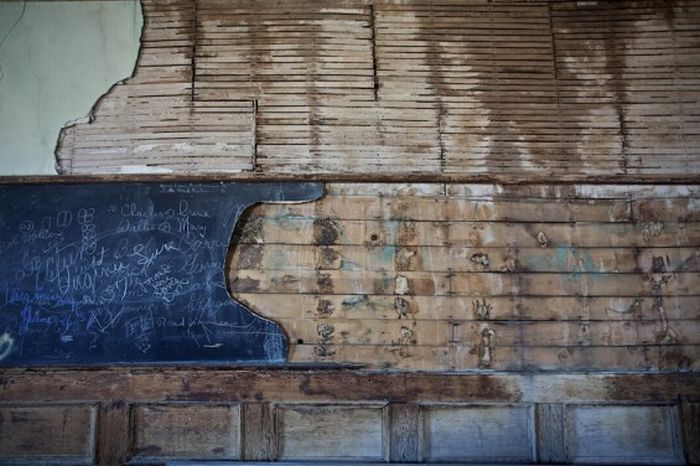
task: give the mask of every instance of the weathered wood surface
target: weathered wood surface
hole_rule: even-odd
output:
[[[283,325],[290,338],[290,362],[358,363],[376,367],[431,370],[488,368],[500,370],[544,369],[551,370],[697,370],[700,359],[700,204],[696,186],[615,186],[599,185],[501,186],[450,184],[327,184],[327,195],[317,202],[290,206],[260,206],[252,208],[237,233],[228,271],[233,296]]]
[[[278,456],[280,460],[291,461],[310,461],[322,459],[340,460],[347,459],[358,461],[382,461],[384,457],[384,414],[382,405],[340,405],[331,406],[307,405],[282,405],[277,408],[277,425],[280,441],[278,448]]]
[[[341,370],[267,370],[122,368],[89,370],[32,370],[8,369],[0,372],[0,460],[4,464],[163,464],[168,461],[186,461],[277,460],[297,458],[299,462],[345,460],[452,462],[460,458],[492,462],[511,460],[566,463],[604,457],[607,463],[641,463],[651,459],[660,463],[680,463],[682,445],[690,463],[697,464],[696,401],[700,396],[699,374],[445,374],[364,372]]]
[[[620,180],[685,177],[700,172],[700,157],[698,152],[700,3],[696,0],[490,2],[486,0],[447,0],[438,4],[429,1],[367,0],[300,1],[142,0],[145,19],[140,56],[132,77],[114,86],[93,108],[89,121],[66,127],[56,149],[60,173],[185,173],[259,171],[263,173],[428,174],[445,177],[474,175],[553,179],[619,176]]]
[[[681,404],[681,414],[683,431],[684,449],[686,455],[686,459],[689,464],[700,464],[700,402],[694,401],[684,400]]]
[[[276,429],[274,411],[273,406],[268,402],[246,402],[241,405],[242,429],[242,438],[241,455],[243,460],[260,461],[270,461],[274,459],[276,455]]]
[[[237,405],[167,404],[147,404],[134,408],[134,426],[133,455],[145,459],[156,457],[196,457],[210,459],[239,459],[240,443],[240,410]]]
[[[504,463],[531,463],[534,459],[534,444],[531,437],[533,433],[532,424],[532,409],[528,406],[497,405],[493,406],[430,406],[425,408],[425,444],[424,455],[426,460],[432,462],[439,461],[443,462],[462,461],[474,463],[490,461]]]
[[[605,463],[618,462],[622,459],[643,464],[679,464],[684,460],[678,418],[677,406],[657,405],[625,406],[582,405],[567,407],[566,420],[566,433],[572,441],[568,444],[568,455],[570,460],[577,463]]]
[[[564,405],[555,403],[542,403],[536,405],[535,414],[536,435],[537,441],[536,449],[537,453],[537,461],[545,464],[562,463],[566,461],[566,436],[564,414]]]
[[[421,409],[419,405],[411,403],[394,403],[388,407],[388,421],[390,428],[390,443],[389,460],[392,462],[416,462],[420,460],[421,456],[423,435],[422,416]]]

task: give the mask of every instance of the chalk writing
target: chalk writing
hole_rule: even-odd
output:
[[[3,333],[5,334],[0,335],[0,361],[6,358],[10,353],[12,349],[14,342],[13,338],[7,333]]]
[[[224,281],[224,263],[234,225],[247,206],[260,201],[293,201],[314,200],[322,195],[322,185],[310,183],[263,183],[147,184],[126,183],[93,185],[0,186],[0,365],[51,364],[77,364],[202,361],[207,362],[260,363],[283,362],[286,356],[286,342],[280,327],[254,314],[230,297]]]

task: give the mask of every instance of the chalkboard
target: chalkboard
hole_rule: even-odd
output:
[[[234,227],[244,209],[257,202],[314,201],[324,193],[321,183],[133,183],[0,185],[0,366],[168,363],[264,364],[285,362],[287,349],[285,334],[277,324],[251,312],[228,294],[223,267]]]

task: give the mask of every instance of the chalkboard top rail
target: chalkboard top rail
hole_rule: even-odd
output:
[[[250,182],[314,182],[337,183],[439,183],[458,184],[462,183],[477,184],[525,185],[580,184],[612,184],[623,185],[646,184],[670,184],[693,185],[700,184],[700,174],[692,174],[681,176],[649,175],[609,175],[583,176],[578,174],[564,175],[538,174],[439,174],[417,173],[374,173],[358,174],[318,173],[274,174],[255,172],[242,172],[230,174],[171,174],[163,175],[143,174],[57,175],[25,176],[0,176],[0,185],[19,184],[75,184],[98,183],[156,183],[179,182],[213,183]]]

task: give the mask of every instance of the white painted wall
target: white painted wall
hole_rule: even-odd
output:
[[[137,58],[142,24],[142,15],[139,0],[86,1],[20,1],[0,2],[0,42],[6,38],[0,49],[0,175],[56,174],[54,151],[60,130],[68,121],[85,117],[100,96],[109,90],[114,83],[131,75]]]

